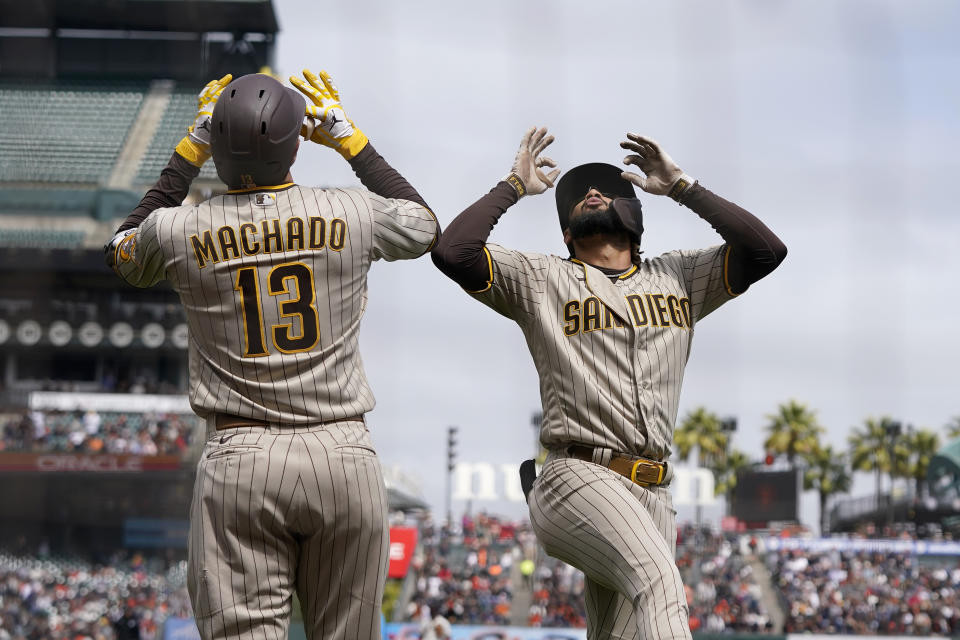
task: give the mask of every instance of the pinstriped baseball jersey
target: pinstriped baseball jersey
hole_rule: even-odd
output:
[[[549,450],[577,443],[660,460],[669,456],[683,375],[696,322],[733,297],[726,280],[727,244],[696,251],[677,251],[641,261],[613,282],[596,269],[575,260],[509,250],[494,244],[485,245],[492,273],[487,289],[470,294],[503,315],[516,321],[523,331],[539,375],[543,415],[541,442]]]
[[[200,416],[221,412],[277,423],[313,423],[360,415],[373,409],[375,402],[367,381],[357,346],[359,324],[367,302],[367,273],[373,261],[417,258],[430,249],[440,231],[431,211],[411,201],[384,198],[363,189],[321,189],[291,185],[215,197],[196,205],[155,210],[122,240],[114,240],[116,270],[128,283],[145,288],[167,278],[180,296],[186,312],[189,330],[190,402]]]

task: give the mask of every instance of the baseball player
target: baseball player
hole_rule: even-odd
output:
[[[754,215],[708,191],[684,173],[653,140],[629,133],[621,146],[631,151],[623,163],[639,167],[644,176],[601,163],[584,164],[566,173],[557,185],[556,202],[563,238],[571,253],[569,258],[510,250],[485,241],[502,214],[523,196],[546,192],[560,172],[553,161],[541,154],[553,140],[544,128],[527,131],[510,174],[486,195],[462,212],[450,225],[431,255],[439,268],[481,302],[520,325],[539,374],[543,415],[540,440],[549,453],[528,497],[532,526],[546,552],[585,572],[588,638],[645,639],[690,638],[686,601],[674,559],[676,536],[675,513],[668,488],[673,469],[668,462],[683,373],[696,323],[775,268],[785,258],[786,248]],[[716,229],[725,243],[707,249],[671,252],[652,259],[641,259],[642,210],[632,185],[654,195],[666,195],[697,213]]]
[[[286,638],[293,593],[299,596],[308,638],[380,638],[380,608],[388,561],[385,485],[363,416],[375,406],[358,351],[358,327],[366,305],[368,269],[375,260],[413,259],[429,250],[440,233],[437,221],[418,193],[387,163],[345,115],[330,76],[303,71],[304,78],[290,78],[298,92],[261,73],[213,81],[200,93],[198,117],[155,184],[107,246],[107,261],[125,281],[143,288],[168,279],[184,304],[189,328],[190,399],[192,408],[207,421],[209,436],[198,465],[191,512],[188,588],[202,638]],[[296,185],[290,173],[302,135],[341,153],[367,188],[321,189]],[[180,206],[192,180],[211,154],[228,193],[190,206]]]

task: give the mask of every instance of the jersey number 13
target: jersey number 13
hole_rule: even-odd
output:
[[[312,270],[305,264],[297,262],[279,264],[271,268],[267,280],[269,297],[285,295],[291,298],[278,302],[280,324],[272,325],[270,333],[273,345],[281,353],[293,353],[309,351],[317,344],[319,336],[319,321],[315,303],[315,288]],[[257,267],[243,267],[238,269],[235,290],[239,291],[245,336],[244,357],[268,356]]]

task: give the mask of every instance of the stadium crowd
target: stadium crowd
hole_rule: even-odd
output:
[[[768,632],[772,630],[772,622],[761,601],[761,588],[746,554],[753,552],[748,538],[720,534],[707,527],[696,528],[693,524],[685,524],[678,528],[676,561],[683,580],[689,608],[689,622],[691,630],[715,633],[740,632]]]
[[[188,617],[192,615],[185,585],[186,563],[182,561],[170,564],[161,558],[148,558],[140,554],[119,554],[104,565],[97,565],[81,560],[17,556],[0,552],[0,640],[123,640],[127,638],[158,640],[165,620],[170,617]]]
[[[532,627],[574,627],[581,628],[586,626],[586,614],[584,598],[585,578],[583,573],[564,563],[546,556],[542,556],[540,565],[536,570],[528,623]]]
[[[768,555],[768,565],[787,614],[784,631],[792,633],[899,635],[954,635],[960,632],[960,569],[956,560],[943,562],[906,554],[887,552],[843,552],[782,551]]]
[[[428,520],[421,528],[422,545],[412,560],[411,570],[415,572],[415,590],[405,612],[405,620],[416,620],[426,609],[431,615],[440,614],[456,624],[509,624],[511,617],[511,604],[517,588],[522,584],[530,589],[530,605],[524,621],[534,627],[583,627],[587,624],[584,598],[585,578],[581,572],[538,551],[528,523],[510,524],[493,517],[481,515],[474,520],[465,517],[461,529],[453,530],[437,526]],[[716,633],[735,632],[763,632],[772,630],[771,619],[761,603],[761,589],[747,556],[752,551],[750,545],[737,537],[728,537],[706,529],[697,533],[692,525],[685,525],[678,532],[677,562],[685,581],[692,629]],[[528,583],[523,572],[514,570],[535,559]]]
[[[415,572],[415,591],[406,610],[407,620],[414,619],[426,608],[434,615],[441,615],[454,624],[509,624],[513,591],[512,572],[515,562],[524,557],[525,549],[533,551],[533,535],[528,524],[514,524],[482,513],[476,517],[464,516],[459,529],[438,526],[428,519],[421,527],[422,545],[412,559],[411,570]]]
[[[197,422],[194,416],[166,413],[133,413],[87,411],[26,411],[0,416],[0,451],[9,451],[39,453],[128,454],[148,456],[167,455],[181,455],[189,448]]]

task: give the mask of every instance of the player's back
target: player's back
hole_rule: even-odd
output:
[[[156,238],[164,256],[166,276],[179,293],[186,312],[190,333],[191,402],[198,414],[229,413],[278,422],[317,422],[363,414],[375,406],[357,350],[359,323],[366,305],[366,274],[374,258],[416,257],[428,248],[435,231],[427,221],[436,224],[428,210],[407,201],[383,199],[361,189],[318,189],[296,186],[218,196],[197,205],[155,211]],[[382,255],[384,228],[403,236],[399,255]],[[406,217],[424,222],[414,241],[403,224],[391,229],[392,221]]]

